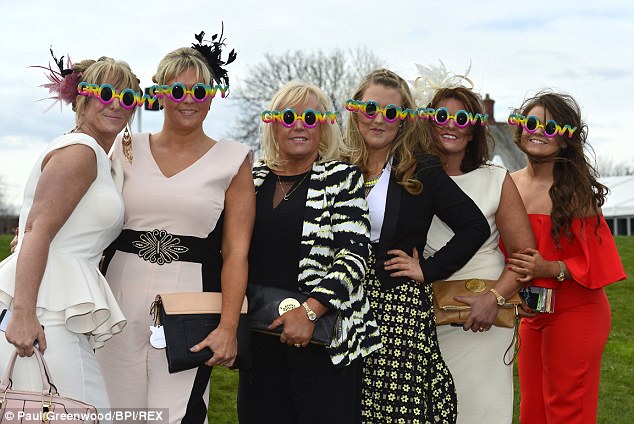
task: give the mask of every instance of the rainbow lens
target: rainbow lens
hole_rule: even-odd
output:
[[[179,102],[183,100],[185,96],[185,86],[181,83],[174,83],[170,88],[168,91],[170,94],[171,101],[172,100]]]
[[[454,116],[454,121],[457,127],[462,128],[466,127],[468,125],[469,121],[469,114],[464,110],[459,110]]]
[[[203,102],[206,100],[207,94],[207,88],[206,84],[198,83],[193,85],[192,90],[194,100],[198,102]]]
[[[369,101],[365,102],[364,113],[366,117],[371,118],[375,116],[377,112],[378,108],[378,103],[374,102],[376,101]]]
[[[544,128],[544,134],[549,137],[553,137],[556,135],[557,131],[557,124],[556,122],[552,120],[548,120]]]
[[[304,112],[303,116],[303,120],[304,124],[307,128],[312,128],[316,126],[317,118],[316,113],[313,109],[308,109]]]
[[[389,104],[391,105],[386,106],[384,110],[383,111],[385,120],[390,123],[395,121],[396,120],[398,116],[397,111],[398,113],[398,107],[393,104]]]
[[[103,84],[100,88],[98,92],[98,96],[104,104],[109,104],[112,102],[114,93],[114,89],[111,85],[107,84]]]
[[[287,109],[283,111],[282,116],[282,121],[283,125],[287,127],[290,127],[294,126],[296,119],[297,115],[295,114],[294,110],[291,109]]]
[[[524,126],[527,132],[532,133],[534,133],[537,129],[539,125],[539,121],[537,117],[533,116],[529,116],[526,120]]]
[[[440,125],[444,125],[448,122],[449,118],[449,113],[447,109],[443,107],[438,109],[437,109],[434,116],[434,120]]]

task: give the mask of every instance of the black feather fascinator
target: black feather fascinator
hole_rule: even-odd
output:
[[[201,53],[207,61],[212,72],[214,80],[219,84],[229,85],[229,78],[227,72],[223,67],[231,63],[236,59],[237,55],[234,49],[231,50],[226,61],[223,61],[221,57],[222,53],[222,47],[227,45],[224,44],[225,38],[223,38],[224,30],[224,23],[222,23],[222,27],[220,37],[217,33],[212,36],[211,41],[203,39],[205,32],[203,31],[194,36],[199,43],[192,43],[192,47]]]

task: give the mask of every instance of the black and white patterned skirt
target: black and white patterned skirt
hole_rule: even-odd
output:
[[[382,287],[374,272],[375,255],[373,251],[369,263],[369,269],[364,288],[369,299],[380,329],[383,348],[364,358],[361,414],[363,423],[456,423],[457,398],[453,380],[449,370],[442,358],[437,339],[430,283],[419,284],[415,280],[388,290]]]

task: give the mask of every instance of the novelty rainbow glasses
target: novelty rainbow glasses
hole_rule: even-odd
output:
[[[481,125],[484,126],[488,118],[487,114],[483,115],[479,113],[475,115],[464,110],[457,111],[455,115],[451,115],[447,109],[443,107],[438,109],[421,107],[415,110],[408,108],[404,109],[393,104],[388,105],[381,109],[376,101],[370,100],[365,102],[348,99],[345,104],[345,108],[349,111],[362,113],[369,119],[374,119],[378,114],[382,114],[386,122],[393,122],[397,120],[404,120],[408,117],[411,121],[417,118],[424,120],[431,119],[441,126],[446,125],[450,119],[453,119],[457,127],[463,128],[469,125],[476,125],[479,119]]]
[[[108,105],[112,103],[115,98],[119,99],[119,103],[122,108],[129,110],[137,106],[142,106],[146,100],[151,108],[156,100],[156,96],[151,96],[147,94],[142,95],[131,89],[125,89],[120,92],[117,92],[112,85],[108,84],[99,85],[86,82],[79,82],[77,89],[79,95],[98,98],[102,104]]]
[[[373,100],[369,100],[365,102],[348,99],[345,104],[345,108],[349,111],[363,113],[366,118],[373,119],[380,114],[382,114],[385,120],[390,123],[399,119],[404,120],[409,114],[399,107],[394,104],[390,104],[381,109],[377,102]],[[407,111],[411,111],[409,108]]]
[[[119,103],[122,108],[129,110],[137,106],[143,104],[143,99],[138,93],[131,89],[125,89],[120,92],[117,92],[112,85],[108,84],[99,85],[86,82],[80,82],[77,88],[78,94],[89,97],[93,96],[99,99],[102,104],[108,105],[112,103],[115,98],[119,99]],[[139,104],[139,99],[141,99],[141,103]]]
[[[508,123],[515,126],[521,126],[527,133],[532,134],[536,132],[540,128],[542,129],[545,136],[551,138],[556,135],[563,136],[568,129],[568,137],[571,138],[578,127],[573,128],[569,125],[565,125],[562,127],[553,120],[548,120],[544,123],[541,123],[537,117],[532,115],[527,117],[517,114],[509,114]]]
[[[278,121],[288,128],[292,127],[299,121],[303,122],[304,127],[309,128],[314,128],[319,123],[325,123],[329,121],[333,125],[336,121],[336,113],[328,111],[324,112],[318,112],[312,109],[306,109],[302,115],[298,115],[292,108],[287,108],[282,111],[272,110],[265,110],[261,115],[263,123],[271,123]]]
[[[184,84],[179,82],[177,82],[170,85],[155,85],[150,88],[150,94],[160,98],[164,96],[177,103],[183,102],[187,95],[189,94],[195,102],[200,103],[204,102],[209,98],[214,98],[219,89],[222,98],[228,97],[229,85],[217,85],[213,86],[202,83],[197,83],[192,86],[191,90],[188,90]]]
[[[480,121],[480,126],[485,126],[486,122],[488,118],[488,114],[483,115],[479,113],[473,114],[463,110],[459,110],[453,115],[450,114],[447,108],[442,107],[435,110],[431,116],[432,120],[438,125],[443,126],[448,124],[449,120],[453,120],[456,127],[460,128],[464,128],[469,125],[474,126]]]

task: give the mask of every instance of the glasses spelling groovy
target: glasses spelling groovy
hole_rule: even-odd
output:
[[[573,128],[567,124],[562,127],[555,120],[548,120],[544,123],[541,123],[539,119],[535,116],[531,115],[527,117],[517,114],[509,114],[508,123],[515,126],[521,126],[527,133],[532,134],[541,128],[545,136],[551,138],[557,135],[564,136],[567,130],[568,132],[568,137],[571,138],[578,127]]]
[[[302,121],[305,128],[314,128],[319,123],[327,123],[334,124],[336,121],[336,113],[328,111],[322,112],[315,111],[314,109],[307,109],[300,115],[298,115],[293,108],[287,108],[282,111],[272,110],[265,110],[261,115],[263,123],[272,123],[276,121],[280,122],[287,128],[293,127],[298,121]]]
[[[183,83],[177,82],[171,85],[155,85],[151,87],[146,94],[141,94],[131,89],[125,89],[119,92],[110,84],[105,84],[99,85],[86,82],[79,82],[77,89],[79,95],[98,98],[102,104],[109,105],[117,98],[122,108],[129,110],[137,106],[141,107],[147,101],[150,108],[158,98],[166,97],[172,101],[179,103],[183,102],[188,94],[195,102],[200,103],[204,102],[209,98],[214,98],[219,90],[223,99],[228,96],[229,90],[229,85],[218,85],[212,86],[202,83],[195,83],[189,91]]]
[[[381,109],[375,100],[369,100],[365,102],[350,99],[345,102],[345,108],[349,111],[363,113],[366,118],[373,119],[380,114],[382,114],[386,122],[402,121],[408,118],[412,120],[417,118],[425,120],[431,120],[442,126],[447,124],[451,118],[458,128],[463,128],[469,125],[475,125],[479,123],[484,126],[488,118],[488,114],[483,115],[479,113],[473,114],[464,110],[457,111],[455,115],[451,115],[447,109],[443,107],[438,109],[421,107],[415,110],[408,108],[404,109],[394,104],[390,104]]]

